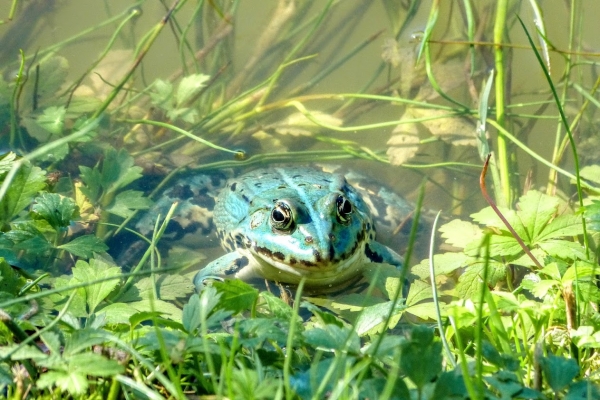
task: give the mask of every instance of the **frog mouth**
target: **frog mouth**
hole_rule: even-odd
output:
[[[336,285],[347,281],[357,276],[360,272],[364,261],[361,249],[357,249],[348,257],[344,258],[339,261],[322,261],[318,263],[297,261],[293,263],[294,259],[287,260],[283,257],[273,256],[259,252],[255,254],[255,258],[258,262],[258,272],[263,278],[284,283],[297,284],[304,278],[306,287],[318,287]]]

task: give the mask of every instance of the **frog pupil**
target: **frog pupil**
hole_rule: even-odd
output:
[[[271,212],[271,219],[273,228],[277,230],[289,230],[292,224],[292,214],[291,210],[288,205],[282,202],[278,202]]]
[[[346,222],[348,220],[348,216],[352,213],[352,206],[350,202],[344,196],[340,195],[337,199],[336,201],[337,207],[337,213],[339,218],[342,222]]]

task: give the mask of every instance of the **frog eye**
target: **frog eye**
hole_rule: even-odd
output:
[[[338,219],[342,222],[346,222],[350,219],[350,215],[352,214],[353,209],[352,205],[348,199],[341,194],[336,200],[337,212]]]
[[[290,207],[287,203],[283,202],[277,202],[271,212],[271,222],[272,226],[275,230],[282,231],[291,231],[293,224],[293,216],[292,211]]]

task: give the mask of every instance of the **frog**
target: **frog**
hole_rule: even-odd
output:
[[[284,166],[257,169],[228,180],[214,200],[212,220],[217,237],[226,253],[210,262],[195,275],[194,283],[198,291],[209,282],[231,278],[249,280],[255,277],[284,284],[297,285],[303,280],[305,289],[314,292],[326,292],[347,286],[360,279],[365,269],[384,264],[392,265],[399,271],[405,268],[403,258],[393,249],[378,241],[373,214],[382,213],[375,208],[375,202],[348,182],[344,174],[307,166]],[[404,207],[400,214],[406,216],[410,207],[406,201],[396,201]]]

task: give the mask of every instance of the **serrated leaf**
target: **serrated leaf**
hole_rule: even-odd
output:
[[[437,254],[433,256],[434,264],[434,271],[436,276],[450,274],[460,268],[464,268],[476,261],[474,259],[461,252],[450,252],[442,254]],[[430,271],[429,260],[426,259],[421,261],[418,265],[413,266],[411,269],[411,274],[415,275],[421,279],[430,279]]]
[[[102,186],[107,193],[115,192],[117,190],[126,186],[141,177],[142,168],[134,165],[134,160],[125,149],[116,150],[112,148],[106,150],[104,160],[102,164],[101,175],[101,182]]]
[[[163,300],[175,300],[179,298],[187,297],[193,292],[195,287],[191,281],[183,276],[179,275],[161,275],[157,281],[159,298]]]
[[[142,191],[127,190],[117,194],[113,202],[106,210],[111,213],[124,218],[127,218],[133,215],[136,210],[147,209],[152,205],[152,201],[148,198],[144,196]]]
[[[71,198],[66,197],[53,193],[43,193],[35,199],[35,203],[32,207],[32,211],[35,217],[46,220],[54,229],[58,231],[69,226],[79,215],[77,206]]]
[[[93,346],[98,345],[105,342],[107,340],[105,338],[99,335],[97,330],[87,328],[74,331],[72,333],[66,342],[62,353],[63,357],[69,357]]]
[[[58,334],[54,332],[49,331],[41,334],[41,338],[51,354],[57,355],[61,354],[61,342]]]
[[[400,364],[402,369],[410,379],[418,388],[422,388],[425,384],[429,382],[442,371],[442,345],[440,341],[434,340],[433,331],[429,327],[421,326],[415,326],[411,333],[411,340],[402,344],[402,351],[400,359]]]
[[[93,202],[97,202],[101,193],[102,188],[101,183],[101,174],[99,169],[95,166],[93,169],[86,166],[79,166],[80,173],[80,177],[84,185],[80,187],[80,192]]]
[[[518,214],[529,235],[525,238],[530,244],[536,238],[540,236],[540,234],[548,225],[551,219],[556,215],[559,205],[559,201],[556,197],[552,197],[535,190],[531,190],[519,198],[518,205],[519,210]]]
[[[200,326],[201,321],[200,306],[200,297],[197,295],[192,295],[186,305],[184,305],[182,315],[182,323],[187,333],[191,333]]]
[[[170,100],[173,94],[173,87],[171,83],[160,79],[157,79],[153,84],[149,93],[153,104],[163,109],[170,109],[172,108]]]
[[[55,386],[68,393],[73,395],[77,395],[85,393],[88,387],[87,377],[81,374],[62,371],[48,371],[40,376],[35,384],[41,388],[47,388]]]
[[[182,79],[179,84],[177,89],[176,98],[176,107],[179,108],[182,106],[186,106],[188,102],[195,96],[204,88],[206,83],[210,78],[210,76],[203,74],[192,74]]]
[[[92,352],[86,352],[79,354],[72,355],[68,358],[69,366],[69,370],[76,373],[80,373],[86,375],[106,377],[124,372],[124,367],[115,360],[111,360]]]
[[[4,292],[16,295],[25,282],[23,278],[14,271],[12,267],[8,264],[4,258],[0,257],[0,292]]]
[[[39,126],[48,132],[52,134],[59,135],[63,133],[64,127],[64,122],[65,118],[66,110],[64,106],[54,106],[44,109],[44,113],[37,117],[36,122]]]
[[[107,305],[104,307],[102,307],[96,311],[96,315],[103,314],[105,315],[107,325],[108,324],[125,324],[129,325],[130,319],[134,314],[139,313],[136,309],[132,307],[129,304],[120,302]]]
[[[258,290],[246,283],[240,280],[227,280],[223,282],[214,282],[213,286],[221,296],[220,306],[235,313],[247,310],[254,304],[258,297]]]
[[[371,335],[383,332],[386,329],[395,327],[406,309],[405,304],[396,304],[396,308],[392,309],[392,301],[378,304],[364,308],[363,312],[359,316],[356,321],[355,326],[356,332],[361,336],[367,334]],[[385,326],[385,322],[390,313],[392,314],[388,326]]]
[[[0,158],[0,177],[2,177],[2,181],[4,179],[3,175],[9,171],[12,167],[16,159],[16,154],[13,152],[9,152],[5,154]]]
[[[600,184],[600,165],[590,165],[583,167],[580,171],[580,177],[594,183],[599,184]]]
[[[535,239],[536,243],[553,238],[557,238],[567,236],[575,236],[583,233],[582,221],[580,216],[566,214],[557,217],[546,226],[541,229],[543,229]]]
[[[360,340],[356,332],[345,327],[341,327],[329,324],[321,328],[316,328],[303,332],[305,342],[318,349],[327,351],[346,350],[354,353],[358,353],[360,349]]]
[[[30,204],[37,193],[45,187],[45,172],[38,167],[33,166],[26,161],[20,168],[15,175],[5,195],[0,202],[0,224],[4,224],[10,221],[22,211],[26,207]]]
[[[461,298],[472,298],[480,292],[482,285],[485,265],[482,262],[471,265],[460,277],[455,289]],[[490,260],[488,267],[488,280],[485,284],[489,287],[493,287],[501,280],[505,279],[506,275],[506,269],[503,264]]]
[[[469,222],[458,219],[454,219],[448,223],[441,226],[439,230],[442,234],[441,236],[446,239],[446,243],[459,248],[464,248],[471,242],[479,240],[482,236],[482,230],[476,225]]]
[[[174,321],[181,322],[182,318],[182,310],[173,304],[165,301],[153,299],[142,299],[144,300],[128,303],[129,307],[130,306],[141,312],[143,311],[154,312],[158,312],[164,317]]]
[[[552,355],[547,356],[549,357],[543,357],[540,362],[545,379],[555,393],[561,390],[571,383],[575,377],[579,374],[579,367],[574,359],[568,359]]]
[[[96,259],[92,259],[89,264],[82,260],[78,260],[72,271],[73,275],[72,279],[73,283],[85,283],[108,278],[115,277],[114,279],[108,279],[102,282],[88,285],[84,287],[86,299],[86,303],[88,307],[88,313],[93,314],[98,306],[112,291],[120,282],[116,277],[120,275],[120,268],[108,264],[102,261]]]
[[[406,299],[406,304],[409,306],[414,305],[419,302],[426,299],[431,299],[433,296],[433,292],[431,286],[427,283],[422,281],[416,280],[411,283],[410,289]]]
[[[65,250],[76,256],[88,259],[94,256],[95,253],[102,253],[108,250],[108,246],[100,239],[94,235],[85,235],[76,238],[69,242],[62,245],[58,246],[58,248]]]
[[[600,201],[594,199],[591,204],[587,205],[585,208],[585,216],[587,223],[588,229],[596,231],[600,231]]]

